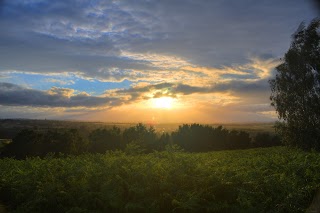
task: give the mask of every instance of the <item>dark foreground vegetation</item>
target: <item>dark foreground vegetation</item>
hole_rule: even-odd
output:
[[[57,158],[50,156],[43,158],[29,158],[23,161],[8,158],[0,160],[0,199],[10,212],[304,212],[311,202],[314,192],[320,185],[320,153],[302,151],[283,147],[255,149],[199,153],[192,153],[182,152],[173,148],[165,151],[146,154],[137,154],[133,152],[113,151],[103,154],[84,154],[77,156],[61,156]]]
[[[114,126],[111,128],[99,128],[92,131],[88,134],[84,134],[78,129],[62,129],[58,128],[54,129],[27,129],[20,131],[13,139],[11,143],[1,148],[1,157],[14,157],[18,159],[24,159],[25,157],[38,156],[43,157],[50,153],[57,154],[59,153],[77,155],[85,153],[104,153],[110,150],[136,150],[140,153],[149,153],[155,151],[163,151],[169,146],[178,146],[186,151],[193,152],[204,152],[222,150],[239,149],[243,149],[259,147],[266,147],[280,145],[280,140],[278,136],[267,133],[258,133],[254,136],[250,136],[249,132],[233,130],[227,130],[221,126],[215,127],[206,125],[194,124],[190,125],[186,124],[180,126],[177,130],[170,133],[157,133],[153,127],[148,127],[142,124],[139,124],[122,130],[118,127]]]

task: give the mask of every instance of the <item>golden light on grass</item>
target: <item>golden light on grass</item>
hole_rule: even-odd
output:
[[[152,105],[154,108],[165,109],[171,109],[174,105],[174,99],[170,97],[163,97],[159,98],[153,98],[152,101]]]

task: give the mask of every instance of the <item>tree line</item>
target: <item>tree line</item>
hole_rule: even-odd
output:
[[[149,153],[153,151],[162,151],[167,149],[176,148],[191,152],[203,152],[219,150],[238,149],[245,149],[257,147],[266,147],[280,145],[280,137],[266,133],[259,133],[252,137],[246,131],[228,130],[221,126],[216,127],[198,124],[182,124],[175,132],[158,134],[152,126],[148,127],[140,123],[132,127],[127,128],[122,131],[119,127],[115,126],[111,128],[101,128],[93,130],[88,136],[83,134],[77,129],[52,129],[44,131],[40,131],[35,129],[26,129],[21,131],[14,137],[12,142],[4,147],[1,152],[1,157],[14,157],[20,159],[30,156],[45,156],[49,153],[57,154],[59,153],[76,155],[84,153],[104,153],[109,150],[122,150],[128,152]]]
[[[320,150],[320,18],[316,18],[307,26],[302,22],[297,30],[292,36],[292,41],[290,46],[280,63],[276,68],[276,72],[274,78],[270,80],[271,92],[271,104],[275,109],[278,115],[280,122],[276,125],[276,129],[283,139],[284,143],[288,145],[301,148],[305,150],[312,150],[310,149]]]

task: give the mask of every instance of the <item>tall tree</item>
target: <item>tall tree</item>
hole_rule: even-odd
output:
[[[292,37],[291,45],[284,57],[281,64],[276,67],[276,75],[274,79],[270,80],[270,84],[272,92],[270,97],[271,101],[271,105],[275,107],[279,118],[282,122],[277,125],[277,128],[287,144],[297,146],[306,149],[315,148],[320,150],[320,36],[319,31],[320,23],[320,19],[314,19],[307,27],[302,23]]]

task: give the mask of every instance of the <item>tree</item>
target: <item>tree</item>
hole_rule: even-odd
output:
[[[157,135],[154,128],[151,125],[148,129],[144,124],[140,123],[135,126],[131,127],[130,127],[124,130],[123,134],[123,138],[126,144],[127,143],[134,143],[149,152],[157,148]]]
[[[270,133],[266,132],[258,132],[253,139],[253,147],[268,147],[277,146],[281,145],[280,138],[278,135],[271,135]]]
[[[43,138],[43,134],[31,129],[25,129],[21,131],[13,138],[13,142],[4,147],[4,150],[2,154],[3,157],[14,157],[18,159],[22,159],[28,156],[33,156],[38,155],[41,153],[41,149]]]
[[[64,145],[65,153],[70,154],[80,154],[88,150],[88,140],[81,136],[80,132],[76,129],[68,129],[63,132],[63,136],[64,140],[63,139]]]
[[[122,142],[121,144],[122,139],[121,135],[121,131],[119,127],[114,126],[110,129],[97,129],[91,132],[89,136],[90,142],[91,142],[90,147],[90,151],[96,153],[104,153],[108,150],[113,150],[122,148]]]
[[[236,149],[242,149],[249,148],[251,144],[251,139],[249,133],[242,131],[230,130],[224,129],[221,125],[215,128],[211,126],[198,124],[193,124],[189,125],[184,123],[181,127],[180,125],[178,129],[171,134],[172,143],[177,145],[187,151],[194,152],[203,152],[215,150]]]
[[[270,80],[270,84],[272,93],[270,97],[272,106],[274,106],[279,118],[281,122],[276,126],[283,139],[286,144],[300,147],[306,149],[312,149],[310,148],[320,149],[320,37],[319,33],[320,19],[314,19],[307,28],[303,22],[292,36],[292,42],[280,65],[276,67],[276,75],[274,79]]]

